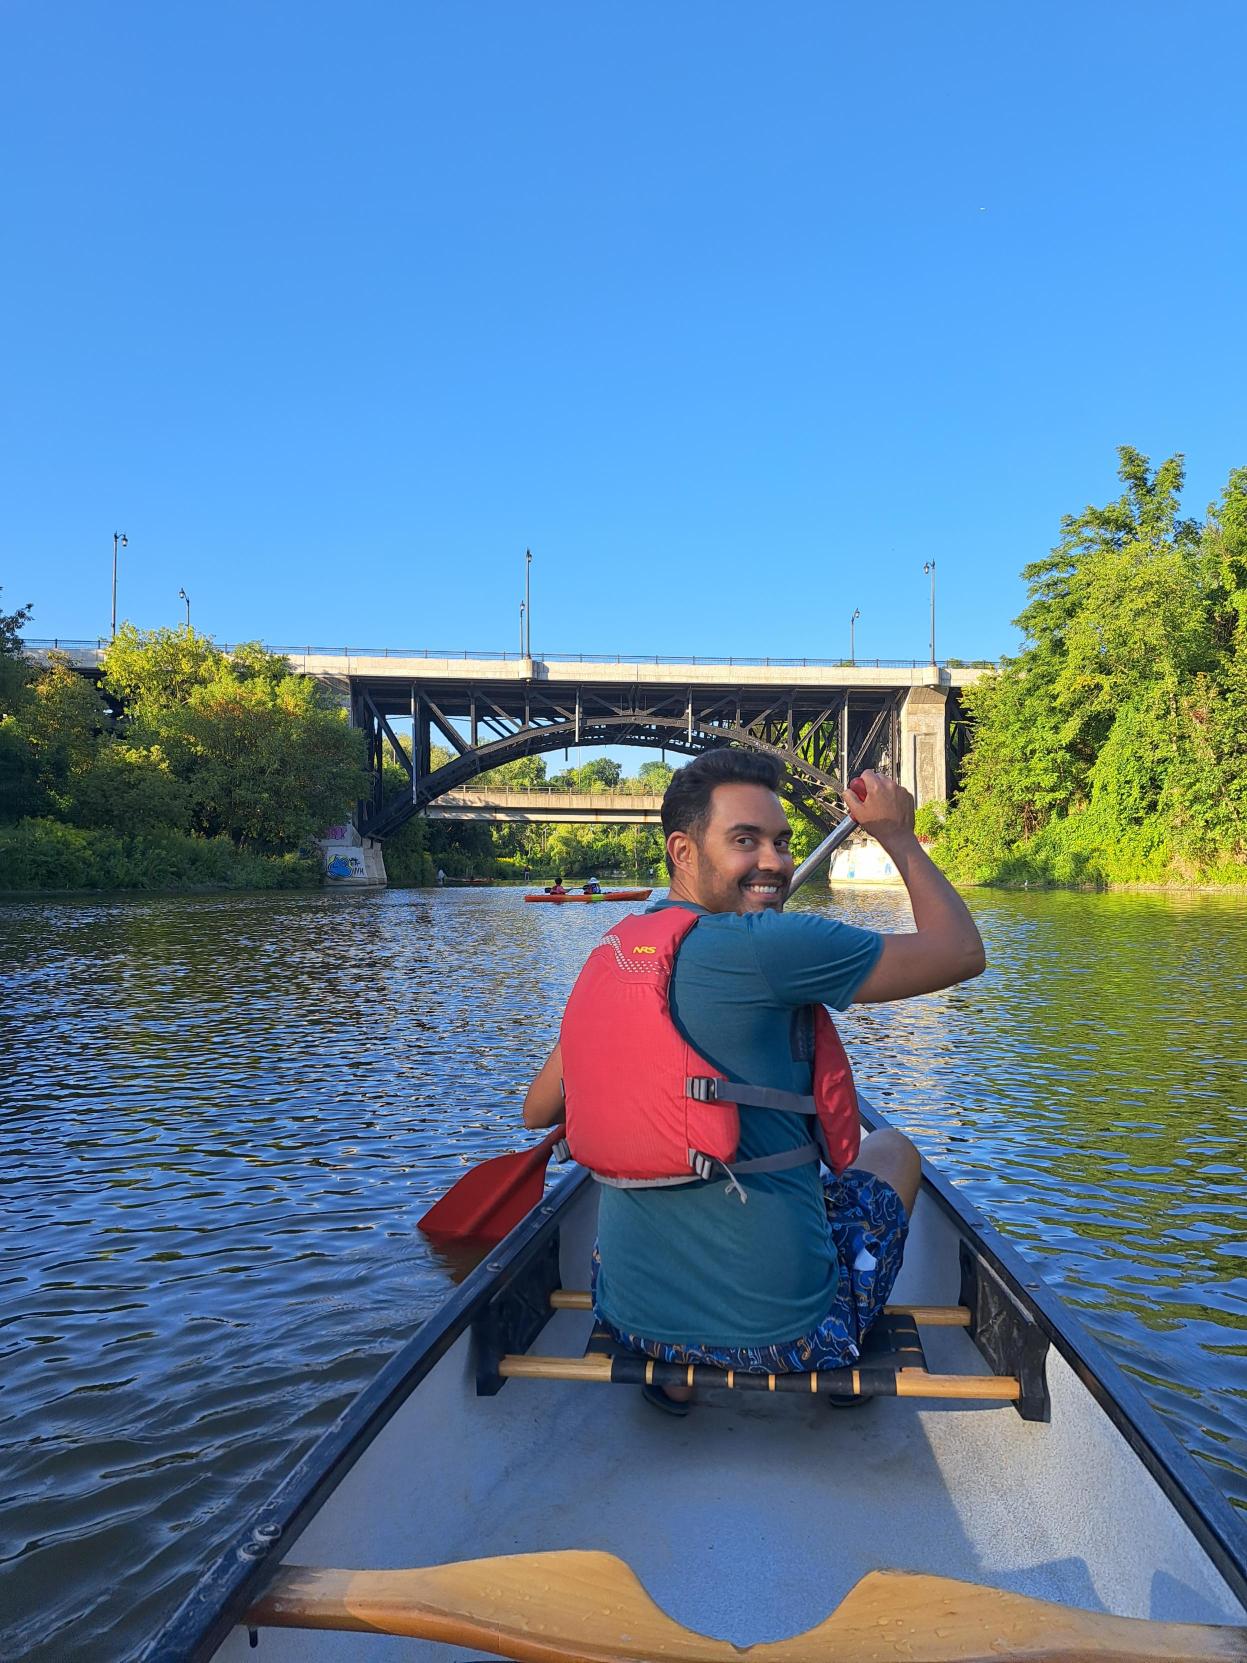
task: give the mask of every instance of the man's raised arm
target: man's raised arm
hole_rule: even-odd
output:
[[[866,793],[864,801],[851,794],[846,798],[851,815],[885,848],[907,889],[915,923],[915,934],[886,934],[881,955],[855,994],[855,1002],[883,1002],[935,991],[977,977],[987,964],[981,936],[963,900],[921,847],[914,832],[914,805],[909,793],[889,778],[867,770],[860,782]]]

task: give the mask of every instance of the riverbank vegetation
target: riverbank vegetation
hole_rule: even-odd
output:
[[[1125,446],[1119,452],[1120,497],[1063,519],[1057,548],[1022,571],[1029,586],[1021,653],[963,694],[974,732],[954,806],[924,806],[919,827],[940,864],[960,881],[1000,884],[1247,884],[1247,468],[1235,470],[1202,521],[1182,517],[1182,456],[1153,467],[1147,457]],[[188,628],[141,633],[126,624],[106,652],[98,686],[54,652],[39,666],[20,655],[29,608],[0,614],[0,889],[281,887],[321,882],[315,838],[367,790],[363,742],[329,692],[256,644],[226,653]],[[390,882],[402,885],[465,877],[611,876],[663,881],[663,839],[658,826],[482,824],[416,818],[384,844]],[[482,776],[478,784],[516,790],[662,792],[672,771],[666,760],[648,759],[631,778],[609,757],[551,772],[544,757],[528,757]],[[817,840],[814,827],[794,816],[794,852],[799,860]],[[402,792],[407,776],[393,766],[387,789]],[[434,747],[435,768],[451,759]]]
[[[226,653],[188,628],[142,633],[125,624],[104,655],[99,685],[72,670],[64,655],[51,653],[42,667],[20,656],[20,636],[30,609],[0,615],[0,889],[145,889],[219,886],[263,888],[310,886],[322,881],[315,838],[365,788],[363,741],[319,684],[291,673],[288,661],[255,645]]]
[[[1061,540],[1049,556],[1024,568],[1029,600],[1017,623],[1025,634],[1021,653],[964,695],[975,728],[956,803],[943,821],[931,812],[924,827],[944,868],[961,880],[1000,884],[1247,883],[1247,468],[1236,469],[1202,522],[1180,515],[1184,459],[1174,455],[1158,467],[1125,446],[1119,452],[1120,498],[1063,519]]]

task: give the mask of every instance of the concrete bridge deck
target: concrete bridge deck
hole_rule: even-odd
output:
[[[529,657],[504,652],[468,651],[453,653],[420,649],[346,648],[336,651],[266,646],[265,650],[287,657],[296,672],[331,680],[489,682],[517,685],[536,682],[572,686],[589,682],[605,685],[631,685],[639,682],[701,687],[746,680],[750,686],[856,688],[974,685],[986,671],[986,666],[912,660],[838,660],[807,657],[742,657],[582,654],[561,653]],[[52,649],[67,653],[75,669],[99,669],[107,645],[105,641],[38,639],[25,642],[27,654],[44,660]]]

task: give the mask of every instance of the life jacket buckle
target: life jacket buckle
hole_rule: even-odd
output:
[[[714,1159],[691,1147],[687,1150],[690,1167],[696,1176],[703,1180],[708,1180],[713,1176]]]
[[[712,1103],[718,1100],[717,1092],[718,1080],[712,1076],[686,1077],[685,1084],[686,1095],[701,1103]]]

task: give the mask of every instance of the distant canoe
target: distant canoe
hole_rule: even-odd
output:
[[[555,895],[547,893],[529,893],[524,896],[525,902],[545,902],[559,904],[566,902],[635,901],[647,899],[652,893],[651,888],[643,889],[611,890],[595,894],[573,894]]]

